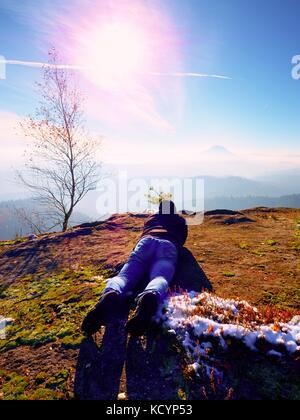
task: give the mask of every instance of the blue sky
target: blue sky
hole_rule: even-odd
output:
[[[148,168],[157,154],[167,155],[176,167],[181,161],[183,173],[188,167],[197,165],[197,157],[202,151],[216,144],[222,145],[245,159],[251,155],[265,156],[269,162],[278,162],[272,169],[299,166],[300,146],[300,80],[296,81],[291,77],[292,57],[300,53],[299,21],[300,13],[300,4],[298,0],[251,0],[174,0],[148,1],[120,0],[110,9],[110,15],[127,16],[128,10],[135,9],[140,21],[144,15],[148,26],[147,41],[152,37],[150,44],[162,50],[153,54],[152,67],[143,71],[160,72],[165,75],[145,77],[133,82],[131,91],[118,92],[103,82],[97,85],[83,75],[79,75],[79,81],[88,98],[87,115],[90,129],[106,137],[108,162],[137,165],[148,154],[145,164]],[[82,30],[84,19],[92,25],[101,26],[108,16],[101,16],[102,5],[111,5],[111,1],[65,0],[63,7],[59,1],[0,0],[0,54],[8,60],[16,60],[46,62],[48,46],[55,44],[68,64],[77,64],[77,54],[81,56],[74,40]],[[41,76],[41,69],[12,65],[7,65],[7,80],[0,80],[0,114],[6,130],[1,137],[2,146],[7,147],[12,144],[11,133],[7,118],[8,112],[11,119],[31,113],[35,107],[37,98],[33,88],[34,82]],[[190,72],[202,74],[227,76],[228,79],[187,76]],[[212,173],[220,174],[220,164],[215,167],[210,165]],[[251,175],[265,164],[261,161],[259,166],[252,165]],[[161,17],[162,25],[154,21],[156,16]],[[296,155],[297,159],[287,160],[290,155]],[[181,73],[181,77],[174,77],[173,73]],[[152,26],[158,31],[151,33]],[[183,152],[187,159],[181,160]],[[157,166],[163,162],[158,159]]]

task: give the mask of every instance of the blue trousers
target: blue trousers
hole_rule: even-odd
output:
[[[178,257],[178,249],[171,241],[150,237],[144,237],[137,245],[130,257],[128,261],[117,276],[108,280],[105,292],[113,290],[118,292],[125,296],[132,297],[137,289],[145,289],[138,297],[138,298],[148,292],[156,292],[163,300],[175,273]],[[143,282],[146,278],[146,284]]]

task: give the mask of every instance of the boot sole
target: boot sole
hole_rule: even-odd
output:
[[[89,336],[93,335],[98,332],[101,327],[106,325],[113,317],[117,312],[120,307],[120,297],[118,293],[112,292],[103,297],[103,298],[95,307],[95,308],[90,311],[85,318],[82,324],[82,330],[85,334]]]
[[[151,293],[150,293],[143,296],[140,303],[140,307],[136,315],[129,320],[126,325],[126,332],[133,336],[141,336],[148,331],[151,324],[152,317],[155,315],[158,305],[157,300],[157,296]]]

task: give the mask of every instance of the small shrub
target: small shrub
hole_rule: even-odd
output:
[[[235,273],[229,272],[224,272],[223,275],[228,278],[232,278],[236,276]]]
[[[252,250],[251,253],[260,257],[266,256],[264,255],[266,254],[265,251],[261,250],[257,249],[259,250]]]
[[[251,246],[249,244],[245,243],[240,243],[239,246],[239,248],[243,250],[247,250],[250,249]]]
[[[278,244],[278,242],[274,240],[270,239],[271,240],[267,240],[266,243],[266,244],[270,246],[274,246]]]

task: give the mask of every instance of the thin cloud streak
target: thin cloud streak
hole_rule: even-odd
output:
[[[54,68],[70,70],[86,70],[90,67],[86,66],[75,65],[63,64],[59,64],[55,65],[47,63],[39,62],[26,61],[16,60],[12,60],[0,59],[0,64],[13,65],[29,67],[34,68]],[[227,76],[222,75],[210,74],[199,73],[187,72],[173,72],[169,73],[153,72],[149,72],[145,75],[153,76],[162,77],[195,78],[211,78],[227,80],[232,80],[232,78]]]
[[[55,68],[62,69],[79,70],[83,70],[87,69],[87,67],[76,65],[71,65],[59,64],[55,65],[47,63],[39,62],[24,61],[16,60],[12,60],[0,59],[0,64],[13,65],[29,67],[34,68]]]
[[[186,78],[184,77],[199,78],[212,78],[228,80],[232,80],[232,78],[227,76],[211,74],[197,73],[182,72],[166,73],[153,72],[149,72],[148,75],[154,76],[169,77],[179,77]]]

